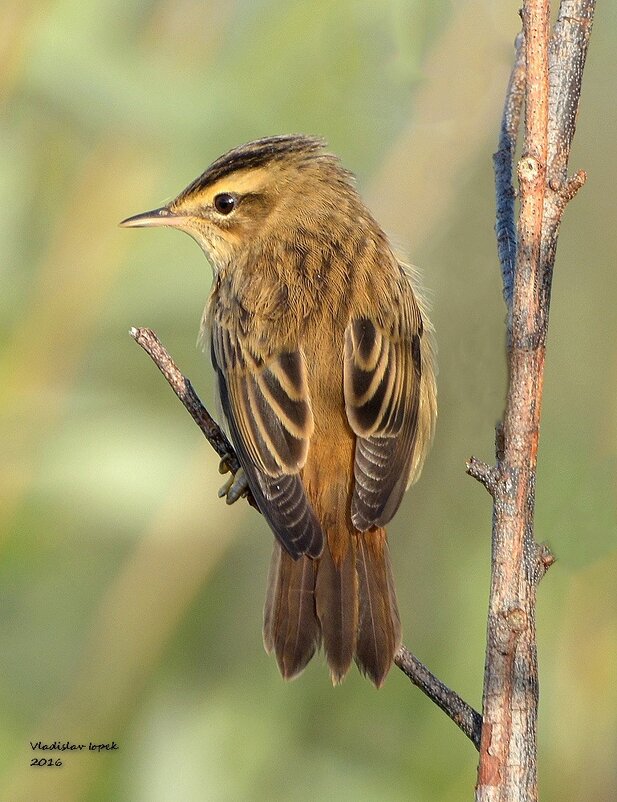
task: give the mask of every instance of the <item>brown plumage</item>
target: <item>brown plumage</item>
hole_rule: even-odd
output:
[[[321,643],[335,684],[344,677],[353,659],[378,687],[383,683],[400,642],[400,624],[384,525],[393,517],[409,484],[418,477],[432,436],[437,410],[430,325],[408,269],[398,262],[384,234],[356,192],[351,175],[323,147],[323,142],[300,135],[263,139],[237,148],[217,160],[168,206],[124,221],[126,225],[169,225],[185,231],[197,240],[213,264],[215,279],[201,328],[208,338],[225,422],[256,502],[276,536],[264,614],[264,642],[287,679],[300,673]]]

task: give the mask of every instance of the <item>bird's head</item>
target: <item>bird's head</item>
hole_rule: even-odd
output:
[[[350,204],[356,196],[350,174],[342,168],[335,157],[325,152],[323,140],[299,135],[289,135],[261,139],[235,148],[219,158],[201,175],[167,205],[126,219],[119,224],[126,227],[167,226],[184,231],[196,240],[217,270],[236,259],[244,250],[270,234],[293,241],[303,229],[327,228],[325,223],[341,214],[348,214]]]

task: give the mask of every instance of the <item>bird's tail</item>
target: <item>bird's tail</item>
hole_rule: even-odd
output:
[[[350,522],[326,530],[326,541],[321,558],[315,559],[304,556],[295,561],[276,542],[271,564],[264,615],[264,644],[268,652],[274,651],[282,675],[290,680],[303,670],[319,645],[323,645],[333,682],[337,684],[342,680],[354,659],[360,669],[378,688],[383,684],[400,643],[400,623],[385,530],[379,527],[363,533],[354,531]]]

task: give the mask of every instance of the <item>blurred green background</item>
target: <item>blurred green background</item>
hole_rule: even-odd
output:
[[[466,457],[492,458],[493,428],[504,403],[503,308],[496,258],[491,164],[520,3],[372,0],[334,2],[155,0],[10,0],[0,5],[0,121],[0,404],[0,790],[1,800],[150,802],[356,800],[451,802],[472,798],[477,754],[464,736],[395,669],[378,693],[354,671],[334,690],[321,657],[294,683],[285,684],[261,644],[261,610],[272,540],[263,520],[244,503],[230,509],[217,499],[217,459],[153,365],[127,335],[130,325],[152,326],[209,404],[212,372],[194,342],[212,271],[193,242],[168,231],[133,232],[117,229],[118,220],[170,199],[222,152],[242,142],[271,133],[303,132],[323,135],[352,171],[378,219],[426,276],[438,338],[440,415],[435,444],[421,479],[389,528],[406,644],[441,677],[478,707],[483,671],[491,511],[487,494],[463,472]],[[551,321],[538,482],[537,537],[549,541],[559,559],[540,588],[538,629],[541,685],[539,760],[542,799],[604,802],[617,798],[617,525],[616,521],[617,435],[615,140],[617,105],[614,89],[617,7],[604,2],[596,16],[571,167],[587,169],[590,182],[567,210],[559,244]],[[102,755],[62,753],[62,768],[30,768],[30,740],[117,741],[120,750]]]

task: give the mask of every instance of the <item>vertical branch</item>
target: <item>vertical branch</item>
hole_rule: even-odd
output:
[[[569,179],[567,174],[570,149],[575,131],[582,78],[592,26],[596,0],[562,0],[549,48],[549,73],[551,77],[549,93],[549,131],[547,177],[548,184],[544,210],[542,253],[543,272],[542,283],[542,309],[545,316],[544,327],[548,327],[548,316],[553,269],[556,252],[558,231],[564,209],[586,180],[586,174],[579,170]]]
[[[485,483],[493,497],[492,567],[483,700],[483,722],[476,792],[476,802],[534,802],[537,798],[536,744],[538,685],[535,623],[536,585],[553,560],[547,549],[536,545],[533,528],[537,455],[550,291],[558,230],[565,205],[584,182],[584,172],[566,180],[566,170],[578,106],[582,73],[595,5],[594,0],[563,0],[549,48],[549,0],[525,0],[522,11],[524,67],[519,52],[509,85],[496,164],[498,249],[506,299],[512,298],[507,331],[509,382],[503,422],[498,431],[497,463],[490,485]],[[514,206],[508,172],[511,166],[524,68],[525,128],[523,153],[517,167],[520,204],[516,240],[511,237],[514,230]],[[471,460],[468,471],[476,477]]]
[[[511,311],[513,291],[516,254],[516,234],[514,209],[515,199],[515,192],[512,178],[513,162],[518,134],[525,87],[525,52],[523,44],[523,34],[518,34],[515,44],[515,60],[506,93],[499,138],[498,149],[493,157],[496,191],[496,223],[495,228],[499,261],[502,271],[503,293],[507,308]]]
[[[535,584],[531,567],[535,562],[533,522],[536,459],[544,357],[544,347],[539,326],[539,272],[547,153],[549,0],[526,0],[523,10],[523,23],[526,79],[525,90],[525,137],[523,154],[518,166],[520,209],[517,233],[517,248],[512,305],[508,328],[509,386],[503,425],[503,451],[497,467],[500,480],[495,487],[493,516],[492,571],[488,621],[488,636],[483,699],[483,724],[476,796],[478,802],[505,800],[532,802],[537,798],[536,763],[537,675],[535,619]]]

